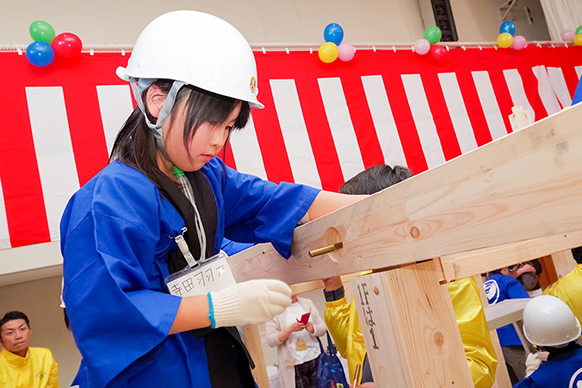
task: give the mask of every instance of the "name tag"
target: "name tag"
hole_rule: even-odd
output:
[[[205,295],[209,292],[216,291],[235,285],[236,283],[227,261],[228,256],[222,250],[220,253],[207,259],[191,269],[189,265],[182,270],[170,275],[165,279],[168,289],[172,295],[181,296],[181,297],[197,295]]]

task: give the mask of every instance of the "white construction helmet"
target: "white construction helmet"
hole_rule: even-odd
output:
[[[542,346],[558,346],[567,344],[578,339],[581,333],[581,329],[580,324],[566,303],[556,297],[548,295],[543,295],[534,298],[527,303],[524,309],[523,316],[523,328],[524,334],[528,341],[535,345]]]
[[[138,38],[124,72],[131,79],[169,79],[183,82],[217,94],[248,102],[251,107],[259,108],[265,107],[257,99],[257,73],[254,55],[247,41],[237,29],[227,22],[210,14],[189,10],[178,10],[161,15],[148,24]]]

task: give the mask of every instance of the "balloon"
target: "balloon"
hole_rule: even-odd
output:
[[[344,33],[342,28],[339,24],[335,23],[330,23],[325,27],[324,34],[324,38],[325,42],[329,42],[333,43],[338,46],[339,46],[343,39]]]
[[[502,48],[507,48],[511,46],[513,42],[513,38],[511,34],[506,32],[501,34],[500,34],[497,39],[497,44]]]
[[[511,48],[515,50],[520,50],[524,48],[527,43],[526,38],[520,35],[517,35],[513,37],[513,42],[510,47]]]
[[[354,57],[355,53],[355,49],[351,44],[343,43],[338,46],[338,58],[342,61],[346,62],[349,61]]]
[[[27,47],[26,52],[26,56],[28,60],[31,64],[39,67],[43,67],[48,65],[53,62],[54,58],[54,52],[51,46],[45,42],[33,42]]]
[[[429,41],[426,39],[422,38],[417,40],[414,43],[414,50],[417,54],[422,55],[424,55],[429,52],[431,45]]]
[[[564,42],[569,42],[567,43],[573,42],[575,35],[576,35],[574,31],[569,29],[565,30],[564,29],[561,33],[561,37]]]
[[[440,28],[437,26],[432,26],[427,28],[426,28],[424,32],[424,39],[428,40],[431,45],[433,45],[437,43],[441,40],[442,36],[442,32]]]
[[[575,31],[575,35],[577,35],[582,34],[582,25],[580,25],[580,27],[579,25]]]
[[[574,45],[578,46],[582,46],[582,34],[577,34],[574,38]]]
[[[445,56],[447,51],[446,51],[445,47],[436,45],[432,45],[434,46],[431,46],[430,51],[432,57],[437,60],[440,60],[444,59]]]
[[[506,21],[502,23],[500,27],[500,34],[507,33],[508,33],[513,36],[515,33],[516,29],[515,24],[511,21]]]
[[[50,45],[55,36],[55,32],[52,26],[48,23],[44,21],[38,20],[30,24],[29,31],[31,36],[34,41],[39,41],[47,43]]]
[[[338,47],[335,43],[329,42],[325,42],[327,43],[322,44],[319,49],[319,57],[322,62],[326,63],[330,63],[334,61],[338,58],[339,52]]]
[[[80,39],[75,34],[71,33],[61,33],[55,37],[51,45],[56,55],[60,57],[67,58],[72,58],[80,54],[82,49],[82,44]]]

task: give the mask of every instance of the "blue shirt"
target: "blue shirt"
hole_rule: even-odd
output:
[[[541,364],[541,365],[533,374],[514,385],[514,388],[575,388],[582,387],[582,348],[570,352],[561,354],[550,360]]]
[[[529,298],[528,293],[520,282],[512,277],[498,273],[491,276],[484,284],[485,291],[490,305],[493,305],[506,299]],[[509,346],[516,345],[521,346],[522,344],[516,331],[512,323],[497,329],[499,340],[501,346]]]
[[[190,332],[168,335],[182,298],[168,294],[164,279],[169,274],[166,258],[168,250],[177,248],[171,237],[180,234],[185,222],[174,207],[160,195],[157,187],[140,172],[119,162],[112,162],[76,193],[68,203],[61,221],[61,248],[64,259],[64,298],[74,338],[83,358],[75,383],[83,387],[160,387],[165,386],[210,387],[204,340]],[[225,167],[220,159],[214,158],[202,168],[217,202],[218,218],[214,251],[218,253],[224,236],[236,241],[254,243],[271,242],[282,255],[289,257],[293,229],[307,211],[320,190],[289,183],[275,184]]]

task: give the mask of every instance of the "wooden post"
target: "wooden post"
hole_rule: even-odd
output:
[[[495,377],[495,382],[492,388],[511,388],[512,386],[508,371],[506,366],[504,357],[497,333],[495,329],[490,331],[491,340],[496,354],[498,363],[497,365]],[[480,276],[475,276],[478,289],[482,305],[485,307],[489,305],[484,288],[483,281]]]
[[[577,265],[575,259],[573,258],[572,251],[569,249],[564,251],[558,252],[551,255],[554,265],[558,279],[559,279],[571,272]]]
[[[266,368],[261,340],[258,327],[257,325],[247,325],[243,327],[245,336],[245,344],[255,364],[255,367],[252,371],[253,376],[259,388],[268,388],[270,385]]]
[[[384,272],[357,277],[352,280],[353,293],[357,304],[359,317],[375,382],[380,387],[442,387],[446,386],[469,387],[473,385],[451,302],[448,293],[439,283],[439,271],[433,260]]]

